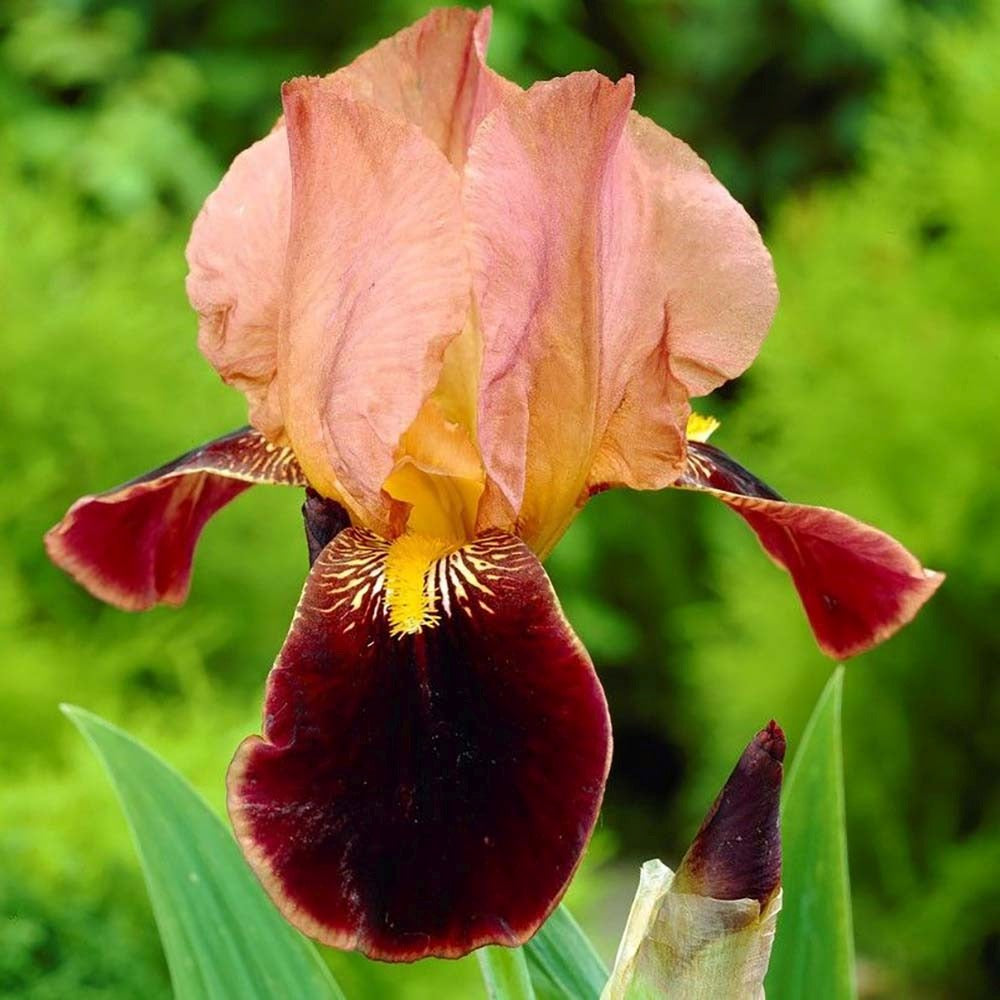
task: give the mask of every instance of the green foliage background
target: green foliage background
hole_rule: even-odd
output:
[[[950,579],[915,624],[885,647],[849,665],[845,694],[845,777],[863,997],[984,998],[1000,991],[1000,802],[996,796],[1000,577],[1000,441],[996,432],[1000,358],[1000,199],[994,179],[1000,144],[1000,4],[698,0],[606,2],[499,0],[492,63],[521,82],[589,66],[637,75],[642,110],[692,143],[764,223],[784,298],[775,329],[752,373],[704,406],[725,421],[717,441],[791,498],[841,507],[894,533]],[[0,817],[0,997],[154,997],[168,994],[165,969],[123,821],[97,767],[55,708],[67,699],[136,731],[222,806],[222,773],[238,740],[258,727],[262,683],[298,595],[307,560],[293,491],[255,489],[211,524],[200,551],[187,607],[133,617],[99,606],[46,562],[39,538],[76,496],[115,484],[245,420],[243,406],[198,356],[183,287],[183,248],[192,215],[232,154],[272,123],[281,78],[327,70],[425,11],[427,4],[390,0],[369,4],[164,3],[15,0],[0,7],[0,468]],[[549,564],[567,611],[597,660],[616,718],[617,752],[601,834],[577,888],[577,905],[608,949],[621,926],[638,859],[676,861],[746,739],[772,715],[796,738],[830,670],[809,635],[792,590],[736,518],[698,496],[604,494],[585,511]],[[401,970],[335,954],[330,956],[350,996],[478,996],[476,963],[428,963]]]

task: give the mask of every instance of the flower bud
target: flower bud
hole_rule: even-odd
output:
[[[601,1000],[642,1000],[656,998],[683,998],[687,1000],[760,1000],[781,901],[779,807],[785,740],[780,727],[772,721],[747,747],[703,823],[676,874],[656,859],[642,867],[640,882],[612,974]]]

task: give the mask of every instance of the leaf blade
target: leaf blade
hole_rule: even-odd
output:
[[[841,733],[841,713],[844,666],[837,666],[815,707],[787,776],[781,814],[782,822],[784,903],[766,982],[767,995],[782,997],[808,996],[817,1000],[852,1000],[856,997],[853,933],[847,851]]]
[[[489,1000],[535,1000],[535,995],[524,953],[521,948],[483,947],[476,952],[477,957]]]
[[[533,983],[542,995],[558,997],[562,1000],[597,1000],[608,979],[608,970],[579,925],[564,905],[560,905],[531,940],[524,947]]]
[[[139,857],[169,967],[175,996],[180,1000],[259,1000],[290,993],[311,1000],[345,1000],[342,993],[312,944],[285,922],[248,869],[229,830],[181,775],[127,733],[81,708],[64,705],[61,710],[75,724],[106,770],[126,816]]]

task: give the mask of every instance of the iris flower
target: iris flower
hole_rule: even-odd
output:
[[[212,514],[257,482],[302,487],[312,565],[287,637],[268,679],[262,733],[239,746],[228,776],[228,811],[249,864],[288,920],[321,942],[388,960],[459,955],[486,943],[517,945],[532,935],[561,898],[595,825],[609,768],[612,735],[605,698],[589,657],[564,617],[541,564],[590,496],[609,487],[684,488],[714,495],[745,518],[771,556],[791,574],[822,649],[839,658],[859,653],[908,621],[940,582],[890,537],[834,511],[787,503],[716,448],[688,437],[691,397],[704,395],[749,367],[773,318],[777,296],[771,261],[753,222],[689,147],[631,109],[634,83],[584,71],[521,90],[484,64],[490,13],[437,10],[328,77],[295,79],[282,87],[284,115],[270,134],[239,155],[193,225],[187,291],[199,318],[199,347],[224,380],[246,395],[251,423],[121,487],[79,500],[46,538],[50,556],[99,598],[131,611],[185,600],[196,538]]]

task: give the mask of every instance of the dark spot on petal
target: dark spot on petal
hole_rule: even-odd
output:
[[[308,550],[310,567],[314,564],[320,553],[341,531],[350,526],[349,516],[344,508],[338,503],[321,495],[311,487],[306,487],[306,499],[301,507]]]

